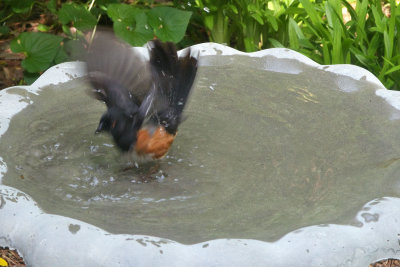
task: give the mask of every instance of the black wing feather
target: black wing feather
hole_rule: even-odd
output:
[[[155,40],[150,43],[150,63],[154,82],[157,89],[156,116],[153,120],[157,120],[164,125],[168,132],[175,134],[180,123],[183,110],[185,106],[197,72],[197,58],[192,57],[190,53],[190,49],[187,50],[183,57],[178,57],[175,45],[172,43],[162,43],[157,40]]]

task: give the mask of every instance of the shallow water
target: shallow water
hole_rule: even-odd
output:
[[[357,212],[368,200],[384,196],[400,196],[399,172],[400,146],[396,141],[400,134],[399,113],[377,96],[373,85],[364,81],[356,81],[297,63],[297,74],[288,74],[262,70],[271,58],[251,59],[239,56],[204,58],[209,62],[218,60],[227,66],[201,66],[190,103],[186,112],[187,118],[180,128],[175,142],[167,157],[157,163],[139,164],[139,168],[124,169],[129,166],[128,158],[119,153],[108,135],[93,135],[105,106],[85,94],[85,84],[80,80],[42,89],[40,96],[26,95],[34,102],[12,119],[8,130],[0,140],[0,152],[9,169],[3,179],[4,184],[15,187],[31,195],[46,212],[68,216],[91,223],[113,233],[145,234],[163,237],[186,243],[192,243],[219,238],[250,238],[271,241],[302,226],[331,223],[360,224],[352,220]],[[25,95],[24,89],[13,89],[13,93]]]

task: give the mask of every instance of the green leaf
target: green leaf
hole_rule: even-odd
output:
[[[392,57],[393,45],[393,44],[390,39],[387,31],[386,30],[382,33],[384,33],[384,42],[385,52],[385,56],[386,58],[390,58]]]
[[[48,32],[50,28],[51,27],[47,27],[49,26],[43,24],[39,24],[37,27],[38,31],[43,32]]]
[[[29,85],[36,81],[37,79],[38,77],[39,79],[40,74],[38,73],[32,73],[25,71],[24,72],[24,79],[25,83]]]
[[[27,71],[32,73],[36,72],[40,72],[45,70],[51,66],[57,54],[62,43],[63,38],[59,36],[52,35],[38,32],[26,32],[20,34],[16,39],[12,40],[10,45],[11,49],[14,53],[25,53],[26,57],[21,64],[23,68]]]
[[[239,13],[237,7],[236,6],[232,4],[228,4],[227,7],[229,7],[232,11],[234,14],[238,14]]]
[[[12,10],[16,13],[28,13],[31,9],[34,3],[34,0],[4,0],[4,2],[11,6]]]
[[[366,57],[364,53],[363,53],[359,50],[353,47],[351,48],[350,49],[350,50],[358,60],[361,63],[365,66],[369,66],[370,62],[370,60]]]
[[[286,47],[277,40],[272,38],[268,38],[269,41],[272,45],[272,47],[279,48],[284,48]]]
[[[47,5],[47,7],[53,14],[57,14],[57,0],[50,0]]]
[[[329,46],[327,41],[323,40],[322,41],[322,49],[323,53],[322,53],[324,64],[327,65],[332,63],[331,58],[331,56]]]
[[[297,32],[300,31],[301,31],[299,27],[296,22],[293,18],[289,18],[288,32],[289,34],[289,42],[290,48],[295,49],[293,50],[298,50],[300,46],[299,45],[299,38]]]
[[[334,24],[333,17],[333,12],[334,12],[328,2],[325,2],[325,10],[328,23],[328,25],[332,28],[334,27],[333,22]]]
[[[91,29],[97,24],[97,20],[89,11],[84,8],[84,6],[72,3],[73,4],[63,4],[60,10],[59,11],[59,19],[62,24],[67,25],[67,24],[72,22],[74,27],[78,29],[79,30],[83,31]]]
[[[10,32],[10,28],[4,25],[0,26],[0,36],[2,35],[6,35]]]
[[[368,9],[368,2],[367,0],[363,0],[361,3],[359,0],[357,0],[356,9],[356,13],[358,18],[357,23],[357,30],[356,28],[357,35],[357,39],[362,39],[367,40],[367,35],[365,29],[366,18]]]
[[[367,55],[370,56],[375,56],[377,49],[378,51],[379,45],[380,45],[382,40],[380,39],[381,35],[379,33],[375,33],[370,42],[368,46]]]
[[[248,52],[252,52],[257,50],[257,48],[256,44],[255,44],[253,39],[249,37],[245,37],[244,40],[245,51]]]
[[[70,40],[72,39],[66,41],[65,40],[64,49],[67,54],[69,59],[72,60],[82,59],[84,55],[85,51],[85,47],[83,45],[82,41],[76,40]]]
[[[278,24],[277,20],[274,16],[270,15],[272,16],[267,16],[267,20],[271,25],[274,31],[278,31],[279,27],[278,29]]]
[[[376,6],[372,5],[371,8],[373,15],[375,23],[375,24],[377,27],[377,31],[383,33],[383,32],[385,28],[384,24],[379,12],[378,11]]]
[[[342,45],[341,30],[340,28],[335,27],[334,32],[333,42],[332,59],[332,63],[334,64],[338,64],[343,63],[342,49]]]
[[[212,15],[206,15],[208,16],[204,16],[204,23],[205,27],[209,30],[212,30],[214,27],[214,16]]]
[[[112,19],[114,23],[113,26],[115,34],[133,46],[141,46],[154,37],[153,30],[149,25],[147,14],[147,10],[138,9],[136,7],[124,4],[110,4],[107,11],[108,16]]]
[[[251,13],[251,17],[255,19],[260,25],[264,25],[264,22],[261,16],[257,13],[253,13],[252,15]]]
[[[323,26],[323,22],[321,17],[317,12],[315,7],[316,6],[312,4],[310,0],[299,0],[300,2],[303,6],[307,13],[312,23],[317,30],[322,34],[324,34],[329,37],[329,33],[327,32]]]
[[[183,39],[189,20],[191,16],[192,12],[186,11],[182,11],[174,8],[168,7],[155,7],[148,13],[149,23],[153,29],[155,34],[160,40],[165,41],[171,41],[176,43]]]
[[[57,64],[64,62],[68,60],[68,56],[65,51],[63,46],[60,46],[57,53],[56,54],[56,55],[54,59],[54,63]]]
[[[96,4],[99,6],[107,6],[111,4],[116,4],[122,2],[119,0],[96,0]]]
[[[70,30],[70,29],[71,28],[66,25],[62,25],[62,28],[63,32],[69,36],[72,36],[72,34]]]
[[[387,75],[393,72],[398,71],[400,70],[400,65],[393,67],[386,72],[385,71],[385,75]]]

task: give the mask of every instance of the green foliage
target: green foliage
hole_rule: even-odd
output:
[[[366,68],[378,77],[387,88],[400,90],[400,7],[394,0],[385,0],[390,9],[390,17],[384,14],[381,1],[373,0],[351,0],[351,3],[344,0],[173,0],[169,1],[139,0],[132,4],[124,4],[125,0],[92,0],[70,1],[61,5],[58,0],[48,0],[44,2],[29,0],[2,0],[0,4],[0,23],[14,17],[27,16],[39,5],[43,12],[51,13],[56,19],[54,25],[38,25],[37,30],[48,33],[61,28],[67,37],[62,39],[48,34],[28,34],[20,36],[13,44],[13,50],[25,53],[28,57],[23,63],[26,73],[26,80],[33,79],[35,73],[40,72],[53,64],[76,57],[84,48],[79,40],[83,38],[85,31],[93,29],[97,25],[112,24],[116,35],[134,46],[141,46],[155,37],[163,41],[171,41],[183,46],[209,41],[223,43],[240,50],[249,52],[274,47],[287,47],[295,50],[322,64],[354,64]],[[6,25],[0,25],[0,37],[9,34],[10,30]],[[342,15],[342,7],[346,7],[352,19],[345,21]],[[41,38],[49,41],[46,53],[36,48],[45,45]],[[58,42],[57,52],[54,44]],[[186,31],[190,36],[185,36]]]
[[[174,8],[168,7],[156,7],[151,9],[148,13],[148,19],[150,27],[152,27],[155,36],[157,36],[160,40],[165,41],[171,41],[176,43],[182,40],[184,35],[191,16],[191,12],[183,11]]]
[[[5,35],[6,35],[10,32],[10,28],[6,26],[2,25],[4,26],[0,26],[0,36]]]
[[[191,0],[188,8],[195,13],[194,17],[201,18],[200,22],[207,31],[210,41],[227,44],[240,50],[249,52],[272,47],[288,47],[301,53],[321,64],[353,64],[361,66],[367,69],[377,76],[387,88],[400,90],[400,36],[398,32],[400,28],[400,5],[393,0],[389,0],[390,16],[383,15],[381,1],[371,0],[355,0],[355,8],[348,2],[343,0]],[[342,7],[346,7],[351,16],[351,21],[344,21],[342,13]],[[184,1],[175,0],[175,6],[185,6]]]
[[[63,37],[42,33],[27,32],[21,34],[15,39],[11,42],[10,46],[13,52],[18,53],[23,52],[26,56],[26,57],[21,64],[24,69],[28,72],[33,73],[38,72],[42,72],[55,63],[62,61],[59,57],[62,50],[62,43]],[[65,60],[65,56],[63,59]]]
[[[127,42],[134,46],[140,46],[149,40],[153,38],[153,32],[148,25],[148,18],[145,12],[137,7],[128,5],[120,4],[113,4],[109,6],[107,12],[108,16],[113,20],[113,27],[115,34]]]
[[[40,6],[52,14],[56,19],[55,25],[37,25],[38,32],[23,33],[10,43],[12,51],[16,53],[24,53],[26,57],[21,64],[25,71],[24,76],[25,82],[30,83],[42,72],[51,66],[70,59],[79,58],[78,54],[85,50],[84,32],[94,30],[103,16],[107,22],[112,21],[114,30],[118,36],[134,46],[142,46],[148,41],[156,37],[163,41],[179,42],[183,39],[192,12],[179,10],[173,7],[161,6],[150,8],[150,3],[144,2],[139,5],[120,4],[121,0],[92,0],[87,3],[82,3],[78,1],[63,3],[60,7],[57,0],[50,0]],[[6,2],[0,3],[0,8],[4,7],[1,12],[8,18],[18,14],[26,15],[31,12],[34,4],[39,3],[32,0],[3,0]],[[60,27],[66,35],[66,38],[50,34],[44,34]],[[10,29],[5,26],[0,26],[0,35],[7,35]]]
[[[176,43],[182,40],[192,12],[183,11],[169,7],[157,7],[150,9],[144,9],[129,5],[123,4],[113,4],[108,7],[107,13],[114,23],[113,25],[115,33],[120,37],[129,43],[134,46],[141,46],[156,36],[163,41],[171,41]]]
[[[88,11],[84,6],[72,3],[68,4],[63,4],[61,8],[58,12],[58,17],[60,22],[64,25],[73,24],[75,28],[81,31],[89,30],[93,28],[97,24],[97,20],[95,16]]]
[[[31,10],[34,3],[34,0],[3,0],[5,4],[11,7],[12,11],[16,13],[26,13],[30,11]]]

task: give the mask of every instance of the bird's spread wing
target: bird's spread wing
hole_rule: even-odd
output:
[[[143,60],[141,54],[136,51],[131,47],[117,39],[111,31],[98,31],[95,36],[87,54],[86,59],[88,75],[90,81],[93,87],[92,91],[92,95],[96,98],[105,102],[108,107],[117,106],[131,113],[134,106],[138,107],[148,94],[151,87],[151,76],[149,63]]]

